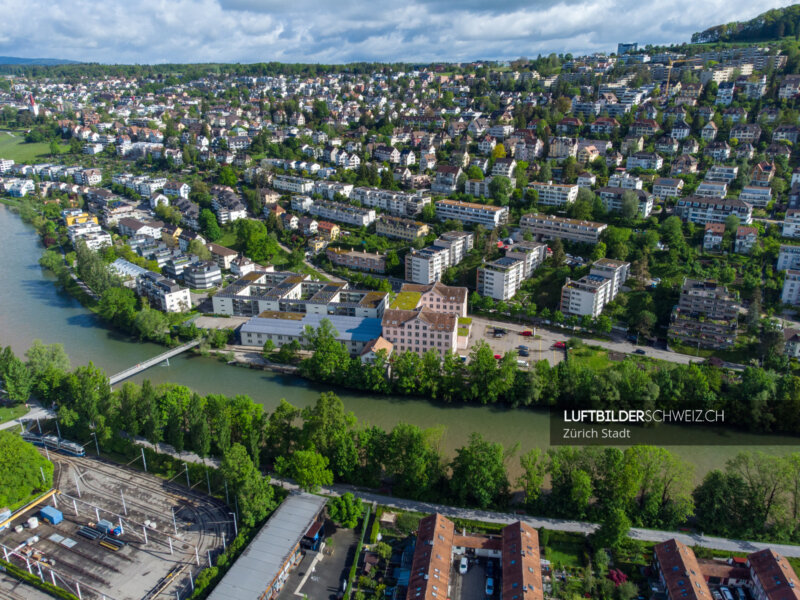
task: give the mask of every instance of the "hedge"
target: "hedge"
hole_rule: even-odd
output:
[[[344,599],[346,600],[350,600],[355,585],[356,573],[358,564],[370,515],[371,507],[369,504],[367,508],[362,525],[361,533],[354,557],[354,560],[349,573],[347,587]]]
[[[8,574],[45,592],[54,597],[64,600],[79,600],[77,596],[68,591],[42,580],[38,577],[31,574],[24,570],[4,560],[0,559],[0,564]]]

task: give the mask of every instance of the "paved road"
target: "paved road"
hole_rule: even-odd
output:
[[[524,330],[534,328],[529,324],[516,324],[488,319],[481,317],[473,317],[473,329],[470,342],[479,339],[484,339],[495,349],[494,338],[486,337],[483,332],[487,328],[500,327],[510,332],[505,337],[497,340],[497,348],[505,351],[514,348],[521,344],[527,345],[532,351],[531,360],[546,358],[552,362],[562,360],[559,352],[553,359],[552,345],[557,342],[565,342],[572,337],[576,337],[563,330],[553,330],[543,327],[536,327],[536,334],[540,336],[542,341],[523,337],[519,333]],[[688,364],[694,362],[703,362],[703,358],[678,353],[673,351],[644,346],[639,346],[622,339],[603,340],[585,339],[587,345],[596,345],[613,351],[630,354],[637,350],[643,351],[645,356],[657,359],[683,364]],[[542,355],[538,357],[540,346]]]
[[[17,426],[22,422],[36,420],[37,418],[44,419],[50,419],[55,417],[55,413],[36,404],[31,403],[29,412],[19,418],[0,424],[0,430],[11,428]]]
[[[439,513],[450,517],[506,524],[521,520],[536,528],[543,527],[554,530],[590,534],[598,528],[597,524],[573,520],[538,517],[485,510],[468,509],[433,503],[415,501],[381,495],[349,485],[337,484],[326,488],[322,488],[319,493],[326,496],[337,496],[349,491],[366,502],[374,502],[387,507],[425,513]],[[693,534],[637,528],[633,528],[628,532],[631,538],[644,541],[659,542],[675,538],[688,545],[698,545],[712,549],[750,553],[766,548],[771,548],[783,555],[793,557],[800,557],[800,545],[773,544],[706,536],[699,534]],[[187,452],[177,453],[169,446],[159,443],[157,451],[172,455],[184,461],[215,466],[220,465],[217,459],[203,459],[195,454]],[[298,486],[289,480],[272,478],[272,483],[283,487],[288,490],[297,490]],[[152,444],[138,437],[135,443],[152,448]]]

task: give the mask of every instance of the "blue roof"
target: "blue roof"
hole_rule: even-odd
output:
[[[318,328],[322,320],[327,318],[331,323],[338,333],[337,339],[341,341],[352,341],[365,342],[378,338],[382,333],[381,319],[331,315],[325,315],[305,314],[302,319],[253,317],[242,326],[241,331],[245,333],[280,334],[294,336],[298,336],[302,334],[306,325]]]

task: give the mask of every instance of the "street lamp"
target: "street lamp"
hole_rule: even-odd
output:
[[[233,517],[235,531],[235,535],[238,536],[238,528],[236,514],[232,512],[227,513]]]

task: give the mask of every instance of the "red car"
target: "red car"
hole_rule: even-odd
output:
[[[533,335],[533,332],[530,330],[525,330],[521,332],[521,334],[522,336],[529,337]]]
[[[564,349],[566,346],[565,342],[555,342],[554,345],[555,348]]]
[[[494,358],[498,360],[502,359],[502,355],[498,354],[496,354],[495,353]]]

